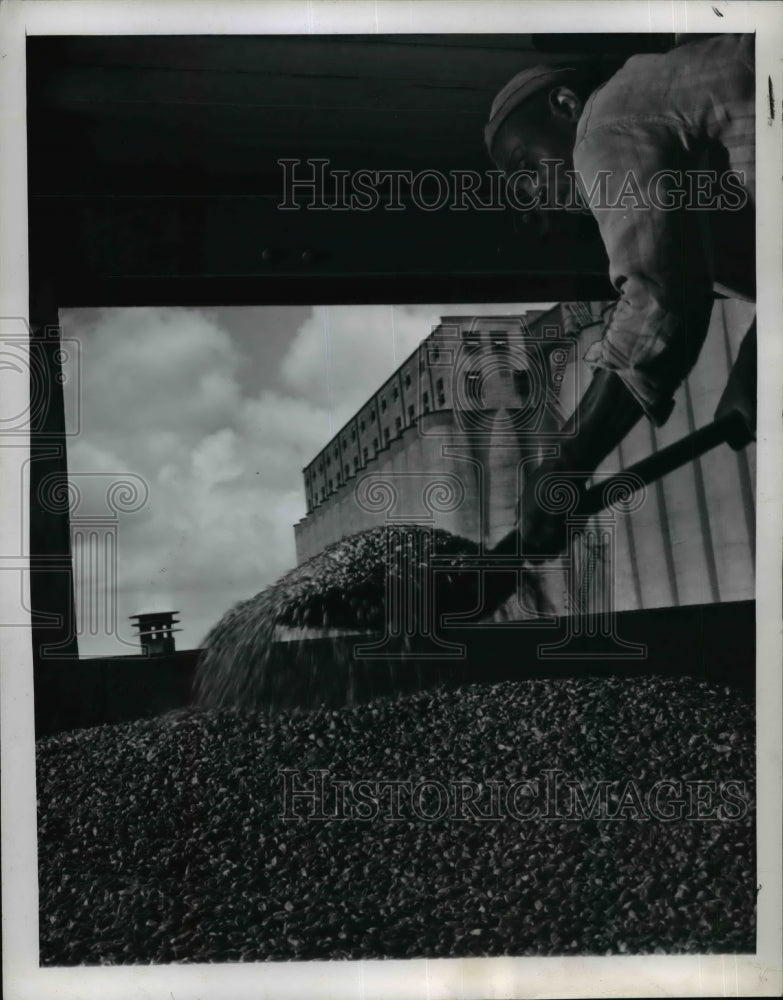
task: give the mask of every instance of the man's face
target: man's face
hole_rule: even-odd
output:
[[[509,177],[519,171],[526,171],[536,175],[532,181],[523,176],[518,179],[518,198],[520,203],[529,203],[531,198],[536,198],[541,206],[564,207],[570,203],[571,185],[567,172],[573,170],[573,155],[577,120],[552,114],[549,103],[549,95],[545,93],[542,98],[538,95],[514,111],[504,123],[496,135],[492,150],[494,164]],[[560,164],[555,170],[554,162]]]

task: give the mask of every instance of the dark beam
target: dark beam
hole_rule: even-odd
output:
[[[390,304],[537,302],[564,300],[598,301],[610,298],[614,293],[604,277],[587,275],[476,275],[455,273],[420,276],[320,277],[181,277],[101,277],[69,279],[58,283],[58,297],[62,307],[184,306]]]
[[[31,320],[30,358],[31,386],[29,486],[30,500],[30,526],[29,531],[31,626],[34,666],[50,660],[59,661],[78,656],[71,556],[67,455],[62,377],[61,346],[57,307],[52,283],[43,281],[35,283],[31,280],[30,316]]]
[[[489,301],[534,301],[611,298],[605,254],[592,219],[572,215],[547,238],[540,238],[512,212],[440,211],[428,214],[411,207],[399,212],[282,211],[277,197],[85,198],[31,198],[30,215],[31,258],[47,273],[56,274],[59,305],[180,304]],[[68,233],[68,254],[62,255],[50,233]]]

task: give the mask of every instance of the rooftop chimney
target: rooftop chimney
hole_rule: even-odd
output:
[[[137,630],[143,653],[153,656],[158,655],[172,655],[175,651],[175,642],[173,633],[182,630],[173,626],[180,622],[174,617],[180,613],[175,611],[172,612],[157,612],[128,616]]]

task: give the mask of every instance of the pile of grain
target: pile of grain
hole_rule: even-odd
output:
[[[384,632],[389,614],[389,591],[405,595],[410,607],[418,607],[424,599],[439,614],[470,611],[478,605],[479,575],[463,567],[460,557],[477,555],[477,544],[442,530],[416,525],[400,525],[390,529],[383,525],[342,539],[287,574],[271,586],[229,610],[204,639],[195,688],[196,702],[205,707],[239,706],[245,708],[263,705],[281,673],[290,672],[292,659],[299,656],[302,672],[313,666],[307,662],[309,647],[305,644],[280,656],[275,641],[281,629],[342,629]],[[514,590],[515,577],[500,573],[484,577],[484,606],[494,608]],[[533,575],[524,576],[529,601],[547,611]],[[438,572],[433,576],[430,559],[439,556]]]
[[[326,769],[329,779],[510,782],[558,768],[581,782],[636,780],[643,789],[660,779],[744,782],[752,805],[754,764],[754,709],[733,690],[687,680],[652,677],[524,681],[432,692],[345,709],[276,716],[221,710],[183,712],[156,720],[74,731],[38,743],[40,942],[42,964],[204,962],[430,956],[753,951],[755,918],[754,815],[752,806],[741,819],[705,820],[434,820],[379,818],[323,821],[282,818],[280,769]]]

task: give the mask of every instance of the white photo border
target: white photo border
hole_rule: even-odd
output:
[[[756,32],[757,118],[757,312],[759,332],[759,431],[757,441],[757,613],[758,934],[756,955],[713,955],[471,959],[45,968],[38,966],[38,906],[32,653],[28,630],[12,627],[0,635],[0,720],[2,736],[2,858],[4,987],[8,1000],[146,998],[190,1000],[322,997],[349,1000],[353,997],[404,998],[591,996],[778,996],[781,991],[781,704],[781,641],[783,501],[783,221],[781,181],[783,174],[783,2],[574,2],[519,0],[228,0],[4,0],[0,8],[0,316],[27,317],[28,297],[25,36],[30,35],[269,34],[558,32]],[[0,448],[0,553],[17,551],[23,516],[20,482],[27,449],[23,446]],[[0,573],[0,602],[20,617],[18,581]],[[14,392],[14,413],[26,409],[26,389],[17,380],[6,383],[0,371],[0,391]],[[771,79],[777,108],[771,118],[766,93]]]

